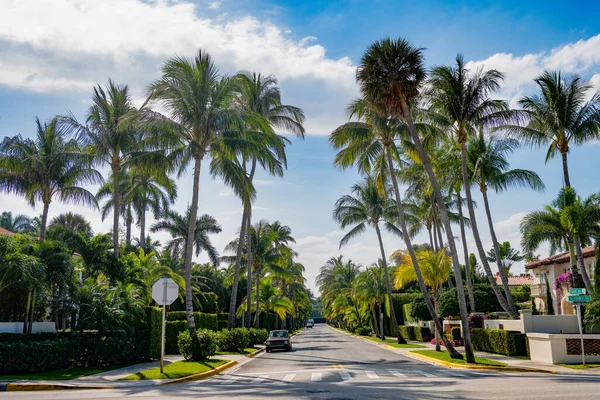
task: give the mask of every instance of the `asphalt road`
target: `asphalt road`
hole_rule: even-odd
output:
[[[158,387],[107,390],[3,393],[0,398],[31,399],[100,399],[129,397],[137,399],[153,398],[256,399],[287,399],[294,398],[317,399],[564,399],[600,399],[600,375],[577,376],[534,374],[517,374],[488,371],[451,370],[411,359],[321,325],[311,329],[306,329],[293,338],[294,351],[288,352],[264,353],[241,366],[207,380],[183,384]]]

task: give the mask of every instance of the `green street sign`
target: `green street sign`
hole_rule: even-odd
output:
[[[587,303],[591,301],[591,296],[589,295],[572,295],[568,296],[568,301],[572,303]]]
[[[569,289],[569,294],[572,295],[585,295],[586,293],[586,289],[584,288],[573,288]]]

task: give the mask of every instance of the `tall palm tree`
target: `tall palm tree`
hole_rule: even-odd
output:
[[[381,234],[380,223],[384,223],[388,231],[398,234],[399,230],[390,222],[397,214],[396,207],[393,201],[389,197],[390,192],[388,188],[383,194],[379,192],[375,178],[368,177],[363,181],[353,186],[351,190],[354,196],[350,195],[344,195],[336,202],[333,214],[334,218],[343,229],[351,227],[350,231],[340,240],[340,248],[353,238],[364,232],[367,226],[372,227],[376,232],[380,250],[381,258],[384,270],[388,301],[390,305],[390,314],[395,332],[399,332],[398,324],[393,307],[392,290],[386,260],[386,256]]]
[[[114,201],[118,196],[120,209],[118,212],[123,220],[125,227],[125,247],[130,249],[131,243],[131,235],[134,219],[131,199],[125,198],[129,188],[129,183],[132,178],[128,170],[124,170],[119,179],[119,189],[120,193],[116,197],[114,194],[114,178],[111,172],[109,176],[99,188],[95,195],[97,202],[105,201],[101,207],[100,212],[102,221],[109,217],[112,212],[114,216]],[[114,248],[114,234],[113,236],[113,250]]]
[[[116,262],[119,257],[119,224],[121,205],[120,181],[129,164],[134,157],[135,151],[140,143],[140,136],[131,124],[123,124],[122,122],[133,109],[130,93],[127,85],[119,85],[109,79],[108,83],[104,89],[99,85],[95,86],[92,98],[93,105],[88,109],[86,124],[81,124],[72,116],[64,117],[63,121],[78,132],[79,136],[91,150],[96,164],[109,166],[113,180],[113,225],[112,229],[113,247],[113,257]]]
[[[173,256],[184,258],[187,247],[189,219],[191,218],[191,207],[188,208],[184,216],[172,210],[168,210],[161,219],[156,222],[151,226],[150,231],[154,233],[161,231],[167,231],[172,237],[164,249],[170,251]],[[196,219],[195,230],[192,242],[192,247],[195,251],[194,253],[196,257],[204,250],[213,264],[219,265],[219,257],[218,252],[211,242],[209,234],[217,234],[221,232],[221,228],[216,219],[207,214],[205,214]]]
[[[386,114],[394,118],[402,118],[405,122],[410,137],[430,180],[439,210],[444,229],[447,235],[450,253],[452,258],[455,276],[461,276],[456,248],[444,199],[438,182],[411,113],[411,106],[415,107],[426,75],[422,49],[413,47],[407,40],[386,38],[371,45],[362,57],[356,76],[363,96],[372,103],[377,104],[385,110]],[[407,232],[398,185],[393,172],[392,146],[386,143],[388,169],[390,173],[399,214],[400,228],[404,234],[404,240],[415,269],[420,287],[431,315],[435,316],[434,321],[451,356],[457,358],[463,358],[443,335],[442,325],[437,317],[420,272],[416,256]],[[462,279],[456,281],[462,325],[464,334],[465,349],[468,362],[474,362],[474,358],[467,318],[467,310]]]
[[[384,260],[380,259],[377,262],[358,275],[358,283],[357,294],[370,304],[373,320],[373,325],[376,335],[380,337],[382,341],[386,339],[383,327],[383,303],[387,295],[387,288],[389,280],[386,277],[386,270],[387,266]],[[379,323],[376,315],[378,314],[380,315]],[[378,308],[378,313],[375,310],[376,304]]]
[[[520,110],[514,111],[515,118],[519,123],[502,127],[509,134],[530,145],[539,147],[548,146],[546,157],[546,162],[560,153],[562,161],[564,186],[571,187],[568,167],[567,157],[571,145],[579,145],[599,138],[600,107],[600,93],[596,92],[587,102],[588,93],[593,87],[591,83],[583,83],[580,77],[575,76],[566,81],[558,71],[545,71],[534,80],[539,89],[539,94],[523,97],[519,102]]]
[[[518,141],[511,139],[498,139],[491,137],[486,140],[481,134],[467,143],[467,161],[473,175],[473,183],[477,184],[482,194],[492,242],[495,253],[500,253],[500,247],[494,227],[487,193],[490,187],[497,193],[516,187],[527,187],[537,191],[543,191],[545,187],[540,177],[534,171],[519,169],[510,169],[508,158],[519,145]],[[512,302],[512,296],[501,259],[496,259],[508,303]]]
[[[62,228],[67,229],[75,233],[82,233],[89,237],[93,236],[93,231],[90,223],[83,215],[71,212],[67,212],[59,215],[53,218],[48,226],[48,230],[56,228]]]
[[[432,289],[435,309],[438,310],[439,300],[442,286],[448,279],[452,271],[452,261],[444,248],[438,251],[421,251],[417,253],[419,264],[423,272],[423,277],[427,285]],[[409,255],[405,252],[396,252],[391,256],[398,264],[394,277],[395,286],[398,290],[410,282],[416,281],[416,274]],[[440,352],[440,341],[436,339],[436,350]]]
[[[45,239],[49,207],[53,200],[97,207],[96,200],[90,192],[82,187],[83,184],[93,184],[101,182],[102,178],[101,174],[90,166],[90,154],[82,152],[77,140],[67,138],[67,133],[61,127],[56,117],[43,125],[36,117],[37,135],[35,139],[25,139],[20,135],[5,138],[0,147],[0,189],[11,194],[23,195],[32,206],[39,202],[43,203],[43,208],[40,235],[40,242]]]
[[[593,294],[593,287],[585,269],[581,246],[591,244],[591,237],[597,237],[600,233],[600,196],[592,195],[582,200],[571,187],[562,188],[557,198],[549,205],[545,206],[543,211],[538,211],[527,214],[521,222],[522,244],[523,250],[527,252],[534,252],[542,242],[548,242],[550,246],[550,251],[552,255],[558,250],[567,250],[570,254],[574,287],[585,287]]]
[[[481,127],[494,121],[495,117],[504,113],[509,109],[505,101],[490,99],[490,95],[499,89],[503,78],[503,74],[494,69],[483,72],[482,68],[473,72],[466,68],[462,55],[458,55],[456,59],[456,66],[441,66],[433,69],[429,81],[430,88],[427,98],[431,102],[432,108],[440,117],[445,119],[445,125],[449,127],[449,133],[453,136],[460,148],[463,185],[465,192],[473,236],[483,266],[489,281],[502,307],[513,318],[519,318],[515,305],[509,290],[504,296],[497,285],[484,251],[472,203],[472,199],[468,169],[466,144],[469,137],[480,131]],[[499,266],[503,286],[508,287],[507,278]]]
[[[236,100],[237,106],[246,111],[255,113],[267,119],[271,126],[294,133],[301,138],[304,138],[304,132],[303,122],[305,117],[303,111],[299,108],[281,103],[281,94],[274,76],[263,76],[259,74],[244,71],[237,75],[239,81],[238,96]],[[252,132],[252,126],[246,134],[251,145],[242,153],[244,170],[249,169],[248,180],[252,183],[256,169],[257,160],[271,175],[282,175],[287,162],[285,155],[285,146],[287,139],[269,132]],[[243,234],[249,241],[252,211],[252,201],[247,201],[244,207],[236,260],[230,307],[229,327],[232,328],[235,321],[234,315],[241,258],[241,250],[244,243]],[[251,282],[251,264],[252,253],[251,246],[247,246],[248,278]],[[250,302],[250,296],[251,286],[248,286],[247,301]],[[248,313],[247,323],[250,327],[250,317]],[[249,303],[247,309],[249,314],[251,309]]]
[[[262,131],[269,131],[270,127],[263,117],[232,107],[238,80],[226,76],[220,77],[212,59],[207,53],[200,50],[194,60],[176,56],[166,61],[162,68],[162,77],[148,87],[148,101],[142,108],[140,114],[142,123],[151,134],[152,140],[170,149],[170,157],[178,167],[180,177],[190,163],[194,164],[192,194],[185,252],[186,306],[187,321],[190,332],[195,333],[191,279],[193,248],[198,209],[201,164],[204,158],[222,150],[223,137],[230,130],[244,131],[246,125],[260,127]],[[233,184],[234,191],[239,195],[244,196],[249,192],[253,197],[253,189],[248,188],[248,184],[245,174],[238,164],[233,162],[225,164],[229,167],[220,170],[225,182]],[[164,116],[147,108],[147,104],[157,100],[167,112],[169,116]]]

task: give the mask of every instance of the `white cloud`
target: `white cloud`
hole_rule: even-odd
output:
[[[229,197],[233,195],[233,192],[230,190],[223,190],[218,193],[219,198],[220,197]]]
[[[600,70],[600,34],[587,39],[583,39],[576,42],[559,46],[547,52],[533,53],[520,56],[506,53],[497,53],[483,60],[467,62],[467,67],[471,69],[479,68],[496,69],[506,74],[504,83],[499,95],[509,101],[511,106],[515,106],[517,101],[522,95],[527,94],[534,90],[534,84],[533,79],[540,75],[543,70],[559,70],[566,74],[577,74],[587,77]],[[596,89],[600,89],[600,78],[597,74],[592,76],[592,82]]]
[[[207,8],[214,10],[218,10],[221,6],[223,2],[223,0],[214,0],[209,3],[209,7]]]

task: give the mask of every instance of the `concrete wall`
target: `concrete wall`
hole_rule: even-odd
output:
[[[19,334],[23,332],[23,322],[0,322],[0,333],[15,333]],[[55,322],[34,322],[32,326],[32,333],[52,332],[56,332],[55,326]]]
[[[486,329],[499,329],[515,331],[526,333],[570,334],[580,332],[578,331],[577,315],[532,315],[532,310],[520,310],[520,320],[487,320],[483,322]]]
[[[523,325],[523,320],[503,320],[497,319],[499,320],[484,320],[484,329],[499,329],[504,330],[524,332]]]
[[[580,354],[576,355],[571,355],[567,354],[566,339],[579,339],[579,335],[571,334],[555,334],[533,333],[527,333],[531,360],[550,364],[569,363],[577,364],[582,362],[582,358]],[[585,355],[586,363],[596,363],[600,362],[600,356]],[[600,340],[600,335],[584,335],[584,339],[595,339]]]

